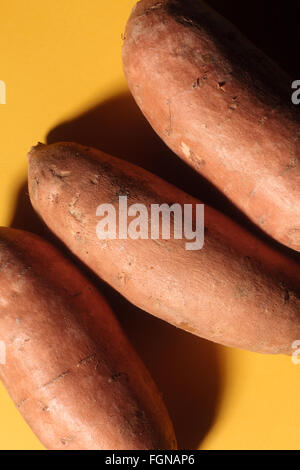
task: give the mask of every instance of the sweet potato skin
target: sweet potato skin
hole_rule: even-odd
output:
[[[6,343],[6,364],[0,366],[0,376],[16,405],[34,432],[48,449],[61,450],[97,450],[174,449],[176,445],[173,429],[161,398],[148,372],[125,337],[115,317],[104,299],[89,281],[53,247],[33,234],[11,229],[0,228],[0,323],[1,337]]]
[[[199,0],[142,0],[136,6],[127,24],[123,49],[123,63],[128,85],[139,106],[154,129],[171,149],[197,171],[208,179],[257,225],[275,239],[295,250],[300,251],[300,184],[299,141],[300,136],[299,113],[291,101],[291,79],[275,64],[245,39],[235,27]]]
[[[118,212],[118,196],[127,194],[128,204],[141,203],[146,205],[167,203],[194,204],[199,202],[163,180],[132,164],[107,155],[97,150],[70,143],[60,143],[47,146],[40,145],[32,149],[29,155],[29,192],[33,206],[51,230],[91,269],[133,303],[148,312],[176,326],[213,341],[227,345],[264,353],[292,353],[291,343],[300,337],[300,304],[299,293],[300,277],[299,266],[293,261],[272,249],[221,214],[206,206],[205,211],[205,245],[201,251],[185,251],[185,240],[131,240],[98,240],[95,230],[100,219],[96,217],[97,206],[104,203],[113,204]]]

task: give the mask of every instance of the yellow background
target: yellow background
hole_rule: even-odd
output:
[[[144,120],[129,95],[123,75],[121,61],[121,34],[135,0],[0,0],[0,80],[5,81],[7,88],[7,103],[0,106],[0,223],[41,233],[43,229],[31,210],[25,188],[26,176],[26,154],[30,147],[38,141],[72,139],[98,147],[137,162],[188,189],[192,178],[199,197],[206,186],[179,163],[175,157],[163,146]],[[268,357],[217,346],[180,331],[130,306],[124,301],[114,300],[119,318],[162,391],[173,421],[181,448],[220,449],[300,449],[300,365],[296,366],[288,357]],[[0,449],[42,449],[43,447],[17,411],[4,388],[0,385]]]

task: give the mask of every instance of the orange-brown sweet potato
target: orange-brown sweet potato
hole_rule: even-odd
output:
[[[136,166],[105,154],[97,150],[70,143],[39,145],[31,150],[29,157],[29,191],[33,206],[53,232],[91,269],[133,303],[143,309],[181,328],[208,339],[223,344],[265,353],[292,353],[292,342],[300,338],[300,269],[296,263],[260,241],[226,217],[209,207],[205,207],[205,244],[202,250],[187,252],[184,239],[118,239],[99,240],[96,233],[99,218],[96,214],[99,204],[112,204],[118,213],[119,196],[128,196],[128,205],[136,203],[143,204],[149,209],[151,204],[174,203],[195,205],[199,202],[163,180]]]
[[[103,297],[82,275],[77,269],[49,244],[33,234],[11,229],[0,228],[0,324],[1,338],[6,343],[6,364],[0,366],[0,376],[18,408],[34,432],[48,449],[83,450],[110,449],[114,450],[157,449],[173,449],[176,445],[173,429],[160,396],[149,374],[125,337],[118,323]]]
[[[153,127],[170,148],[196,170],[208,179],[256,224],[272,237],[294,249],[300,251],[300,124],[299,109],[292,104],[292,80],[274,63],[245,39],[235,27],[199,0],[142,0],[136,5],[127,25],[123,50],[124,71],[131,91],[141,109]]]

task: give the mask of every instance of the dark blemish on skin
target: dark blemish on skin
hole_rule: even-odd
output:
[[[218,87],[223,91],[225,91],[224,88],[226,84],[226,81],[222,81],[218,82]]]
[[[267,116],[263,116],[259,121],[259,126],[264,126],[265,122],[269,119],[268,118]]]
[[[126,380],[125,381],[125,382],[129,382],[129,377],[127,373],[121,372],[119,372],[114,374],[109,378],[109,382],[113,382],[118,381],[122,379]]]
[[[94,176],[89,179],[92,184],[97,185],[99,181],[100,176],[98,175],[96,175]]]
[[[83,294],[81,293],[83,292],[77,292],[73,294],[71,294],[71,296],[72,298],[77,297],[78,297]]]
[[[57,170],[56,168],[52,167],[51,166],[50,171],[54,177],[56,177],[62,180],[67,177],[70,176],[71,172],[67,170]]]
[[[28,267],[24,267],[20,273],[18,273],[18,277],[22,277],[23,276],[29,271],[32,269],[32,266],[26,266]]]
[[[80,242],[82,242],[82,237],[80,232],[76,232],[75,237],[75,239],[79,241]]]
[[[154,239],[152,240],[153,242],[154,243],[160,247],[166,247],[166,242],[165,244],[162,240],[158,240]],[[167,250],[170,251],[170,249]]]
[[[17,408],[20,409],[28,400],[28,398],[25,399],[24,398],[21,402],[20,401],[18,405],[17,403]]]
[[[299,161],[297,157],[294,157],[296,158],[291,159],[289,163],[286,166],[284,170],[281,174],[280,176],[282,176],[289,171],[297,167],[297,165]]]
[[[45,388],[61,380],[65,377],[70,374],[70,370],[67,370],[44,385],[43,388]]]
[[[200,168],[206,165],[206,161],[202,158],[203,159],[197,160],[197,164],[199,168]],[[194,156],[194,152],[192,150],[191,154],[192,158]]]
[[[92,361],[96,358],[96,353],[94,353],[81,360],[77,363],[77,367],[79,367],[88,363]]]
[[[234,111],[238,108],[238,104],[237,103],[233,103],[229,108],[230,111]]]
[[[145,10],[144,14],[146,15],[155,10],[160,9],[163,5],[163,3],[161,2],[159,2],[150,7]]]
[[[181,22],[192,25],[193,26],[197,26],[191,18],[188,18],[184,16],[181,16],[181,17],[177,19],[181,20]]]
[[[125,285],[127,284],[129,278],[127,274],[123,273],[119,273],[117,277],[117,281],[118,281],[120,285],[121,283]]]
[[[290,299],[290,294],[288,289],[286,289],[284,293],[284,303],[288,303]]]
[[[193,83],[192,87],[195,89],[200,87],[201,86],[200,77],[198,77],[196,81]]]
[[[204,166],[206,165],[206,161],[202,159],[200,160],[196,160],[195,165],[196,163],[196,168],[199,170]]]
[[[62,446],[63,445],[65,446],[74,440],[74,436],[71,437],[67,438],[65,438],[61,439]]]
[[[141,423],[145,422],[146,418],[146,414],[143,410],[137,409],[136,409],[134,413],[134,418],[139,424],[139,422]]]

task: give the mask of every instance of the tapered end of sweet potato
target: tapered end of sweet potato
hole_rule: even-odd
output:
[[[33,152],[34,153],[38,148],[46,146],[45,145],[44,143],[38,142],[34,147],[33,145],[27,155],[27,156],[30,161],[30,158]]]

